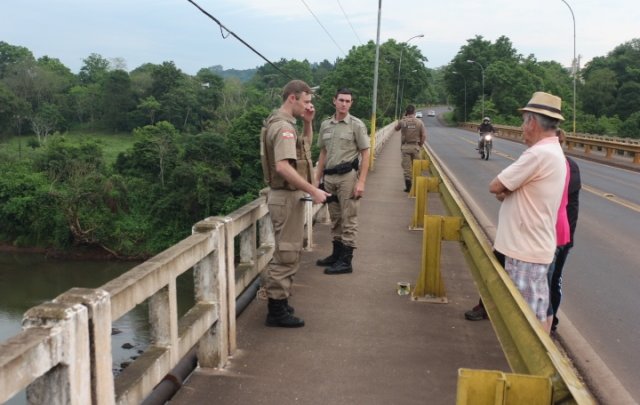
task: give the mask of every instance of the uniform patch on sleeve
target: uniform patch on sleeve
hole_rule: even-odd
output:
[[[287,139],[295,138],[295,134],[292,131],[286,130],[282,132],[281,133],[281,137]]]

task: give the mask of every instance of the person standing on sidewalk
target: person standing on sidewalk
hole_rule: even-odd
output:
[[[568,243],[557,247],[554,260],[550,266],[548,276],[550,292],[550,303],[548,313],[552,315],[551,332],[555,331],[559,322],[557,315],[562,296],[562,280],[563,268],[570,250],[573,246],[574,236],[578,218],[579,204],[579,194],[581,187],[581,180],[579,167],[573,159],[566,157],[569,168],[569,179],[567,191],[566,217],[568,221],[569,231],[569,238]],[[565,140],[565,134],[563,130],[559,129],[557,133],[561,146]]]
[[[333,251],[331,255],[315,263],[320,266],[327,266],[323,273],[333,275],[353,272],[352,264],[353,252],[356,247],[358,224],[357,220],[360,198],[364,196],[366,178],[368,173],[370,141],[365,124],[359,119],[349,114],[353,101],[352,92],[346,88],[341,88],[336,93],[333,99],[336,114],[322,122],[319,133],[318,144],[320,151],[316,174],[316,185],[323,183],[326,191],[336,196],[338,201],[331,202],[328,207],[332,225],[332,237]]]
[[[308,84],[299,80],[293,80],[286,84],[283,90],[283,104],[266,119],[261,134],[261,160],[265,181],[270,187],[267,198],[267,203],[275,235],[275,248],[273,257],[267,267],[263,287],[268,298],[268,314],[266,318],[266,326],[294,328],[304,326],[304,321],[293,315],[294,310],[288,303],[293,278],[299,267],[304,234],[304,201],[305,193],[309,194],[315,203],[323,203],[329,194],[312,185],[312,165],[309,151],[312,138],[312,121],[316,110],[311,102],[312,90]],[[303,119],[303,133],[301,137],[296,133],[296,116]]]
[[[528,147],[515,162],[500,172],[490,183],[489,190],[502,203],[500,209],[494,249],[505,254],[505,269],[508,274],[546,331],[549,332],[551,326],[547,319],[547,312],[549,304],[549,289],[547,275],[550,264],[553,260],[556,248],[556,223],[566,179],[566,159],[556,135],[556,130],[560,121],[564,119],[561,114],[561,98],[542,92],[535,92],[527,105],[520,110],[523,114],[523,139]]]
[[[401,130],[401,146],[402,164],[405,186],[404,192],[410,192],[412,185],[412,170],[413,160],[419,158],[420,151],[422,146],[426,140],[426,129],[422,120],[415,117],[415,105],[408,105],[406,109],[405,117],[399,120],[395,127],[395,131]]]

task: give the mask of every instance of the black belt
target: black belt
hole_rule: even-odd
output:
[[[405,145],[403,144],[413,144],[420,145],[420,142],[404,142],[401,144]]]

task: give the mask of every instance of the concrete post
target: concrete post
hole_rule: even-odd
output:
[[[201,233],[210,232],[216,246],[213,252],[200,262],[194,266],[195,290],[196,300],[214,303],[216,308],[218,320],[200,340],[198,345],[197,355],[200,366],[212,368],[224,366],[228,360],[228,355],[233,353],[236,348],[235,313],[235,277],[229,277],[225,255],[229,253],[226,248],[227,232],[224,221],[214,217],[197,223],[194,227],[193,233]],[[230,250],[233,252],[233,245]],[[230,261],[233,263],[233,256]]]
[[[40,354],[46,358],[33,359],[35,361],[52,364],[51,368],[27,387],[26,391],[28,404],[39,405],[43,404],[52,405],[85,405],[91,403],[91,382],[89,344],[88,312],[86,308],[79,304],[72,305],[68,304],[49,302],[30,309],[23,317],[23,329],[40,328],[48,329],[50,338],[47,342],[46,350],[42,350]]]
[[[55,302],[62,302],[72,304],[81,304],[87,308],[89,319],[90,352],[91,360],[91,387],[92,405],[115,405],[114,377],[112,370],[112,354],[111,335],[112,325],[110,296],[106,291],[97,289],[73,288],[56,298]]]

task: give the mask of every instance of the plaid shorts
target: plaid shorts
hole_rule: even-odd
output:
[[[547,316],[547,310],[549,306],[549,292],[547,276],[549,264],[530,263],[507,257],[506,256],[505,266],[506,271],[538,319],[542,321],[546,320]]]

